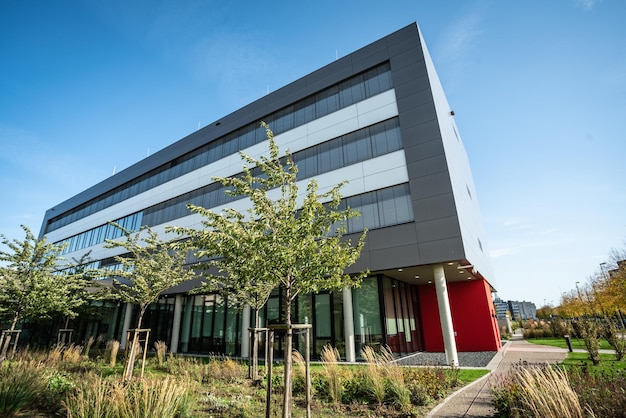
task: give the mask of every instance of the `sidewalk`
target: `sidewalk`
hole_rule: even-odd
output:
[[[433,418],[472,417],[493,417],[495,410],[492,405],[493,397],[491,391],[493,385],[498,379],[507,374],[513,365],[521,362],[532,364],[556,363],[564,360],[569,352],[565,349],[538,345],[526,342],[521,335],[514,335],[510,341],[506,343],[501,351],[497,353],[487,367],[491,370],[489,374],[452,394],[430,412],[426,417]]]

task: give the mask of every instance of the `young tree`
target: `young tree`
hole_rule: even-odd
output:
[[[252,379],[258,380],[258,334],[256,330],[260,327],[259,311],[264,306],[276,284],[276,280],[258,276],[258,267],[262,260],[258,259],[261,255],[256,249],[261,240],[265,238],[266,232],[262,223],[250,222],[253,217],[252,209],[248,209],[248,217],[233,209],[225,209],[221,214],[198,206],[190,205],[190,210],[203,216],[203,229],[197,230],[189,228],[173,227],[167,229],[190,238],[180,242],[180,249],[194,249],[196,257],[208,259],[196,267],[203,272],[203,284],[192,293],[208,293],[218,291],[227,297],[229,304],[243,309],[248,304],[254,311],[254,327],[252,349]],[[226,178],[218,178],[223,183],[229,183]]]
[[[297,296],[322,290],[339,290],[346,286],[357,286],[366,273],[351,276],[345,273],[345,268],[355,263],[359,257],[365,241],[365,231],[355,245],[341,237],[346,231],[346,220],[359,214],[353,209],[340,209],[342,183],[321,194],[315,180],[309,181],[305,191],[301,193],[297,181],[297,169],[289,152],[282,161],[279,155],[279,149],[268,126],[262,122],[268,137],[269,155],[257,159],[240,152],[244,164],[242,176],[215,179],[230,188],[229,194],[250,198],[251,206],[246,215],[231,209],[218,216],[207,210],[191,207],[195,211],[209,218],[205,226],[215,229],[195,232],[186,230],[181,232],[191,235],[200,248],[207,250],[207,255],[227,257],[230,251],[236,256],[240,249],[245,250],[239,260],[245,266],[235,280],[241,280],[246,289],[261,284],[269,289],[282,285],[284,293],[283,312],[286,327],[283,417],[291,417],[291,379],[292,325],[291,306]],[[235,232],[241,228],[241,234],[220,252],[213,253],[215,246],[212,240]],[[223,223],[215,223],[219,216],[223,217]],[[228,288],[228,279],[222,280]]]
[[[37,239],[27,226],[21,225],[26,234],[23,241],[7,239],[4,235],[0,235],[2,242],[9,249],[0,251],[0,261],[4,264],[0,271],[0,317],[11,322],[9,331],[14,332],[18,321],[25,319],[48,319],[55,315],[63,315],[71,318],[77,316],[77,309],[88,301],[86,289],[88,282],[83,274],[72,271],[72,265],[62,265],[61,254],[65,246],[47,242],[46,238]],[[0,352],[0,361],[6,357],[10,339],[6,338]]]
[[[113,225],[122,230],[124,239],[116,240],[106,240],[105,248],[120,248],[126,250],[126,253],[115,257],[116,261],[120,263],[122,268],[113,272],[104,270],[101,274],[105,276],[113,276],[115,296],[125,302],[138,305],[139,311],[135,327],[140,330],[142,323],[143,317],[149,305],[157,301],[160,295],[166,290],[195,277],[193,269],[184,268],[185,254],[173,249],[173,242],[160,240],[156,232],[145,226],[136,232],[129,231],[113,222]],[[133,338],[124,380],[129,380],[132,376],[134,362],[137,349],[137,339]]]

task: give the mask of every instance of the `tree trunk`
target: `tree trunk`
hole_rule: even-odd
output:
[[[125,367],[125,371],[123,377],[124,381],[130,381],[132,378],[134,369],[134,365],[136,356],[138,341],[138,332],[137,330],[141,328],[142,318],[147,306],[145,307],[141,307],[137,323],[136,328],[132,337],[132,342],[130,350]]]
[[[286,335],[284,351],[284,388],[283,411],[283,418],[291,418],[292,385],[291,377],[292,373],[292,339],[291,316],[291,290],[289,286],[285,290],[285,315]]]
[[[0,354],[0,362],[4,361],[6,358],[11,339],[13,335],[13,332],[19,319],[19,313],[16,313],[13,319],[11,327],[9,331],[11,331],[9,333],[5,334],[5,338],[3,342],[2,347]]]
[[[255,382],[259,379],[258,370],[258,330],[260,323],[259,313],[259,309],[255,309],[255,317],[253,337],[252,358],[252,364],[253,362],[252,371],[252,377]]]

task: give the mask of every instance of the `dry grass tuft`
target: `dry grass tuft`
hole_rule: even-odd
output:
[[[155,341],[154,346],[156,351],[156,355],[158,364],[159,367],[163,367],[164,364],[166,359],[167,346],[165,342],[161,341]]]
[[[329,394],[333,403],[337,404],[341,402],[343,393],[342,377],[339,363],[341,360],[340,355],[337,349],[329,344],[323,347],[320,354],[323,371],[327,379],[329,386]]]
[[[378,404],[379,408],[384,403],[386,391],[385,388],[385,375],[382,363],[383,359],[371,346],[364,346],[361,353],[367,364],[366,372],[368,380],[370,384],[368,390],[371,395]]]
[[[139,379],[126,385],[114,379],[107,379],[97,375],[87,375],[81,382],[76,391],[69,395],[63,403],[66,410],[68,418],[97,417],[111,418],[115,417],[132,418],[155,417],[173,417],[187,416],[191,412],[193,385],[187,380],[180,381],[171,378],[157,379]]]
[[[120,346],[120,342],[116,340],[111,340],[107,342],[105,350],[105,359],[109,358],[108,359],[108,363],[110,367],[115,367]]]
[[[526,412],[532,412],[532,416],[548,418],[584,418],[585,414],[581,406],[577,395],[571,388],[568,377],[565,371],[561,369],[548,367],[544,368],[533,367],[520,370],[517,377],[523,393],[522,402]]]

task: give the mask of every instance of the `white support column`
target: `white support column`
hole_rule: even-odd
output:
[[[346,286],[343,289],[343,300],[344,322],[344,336],[345,340],[346,362],[356,362],[355,344],[354,323],[354,319],[352,299],[352,292],[350,287]]]
[[[126,348],[128,330],[130,329],[130,325],[133,307],[133,303],[126,303],[126,306],[124,319],[120,344],[121,350]]]
[[[241,334],[241,358],[249,358],[249,349],[250,349],[249,345],[250,339],[249,334],[251,309],[249,305],[246,305],[242,311]]]
[[[185,305],[184,314],[182,320],[181,330],[179,339],[180,343],[181,352],[186,353],[188,349],[190,334],[190,327],[194,301],[195,297],[187,296]]]
[[[172,331],[170,346],[170,353],[177,353],[178,349],[179,342],[180,330],[182,311],[182,307],[183,295],[175,295],[174,313]]]
[[[444,269],[443,265],[439,264],[433,266],[435,288],[437,297],[438,307],[442,331],[443,335],[445,352],[448,365],[457,367],[459,365],[458,356],[455,339],[455,334],[452,320],[449,300]]]

